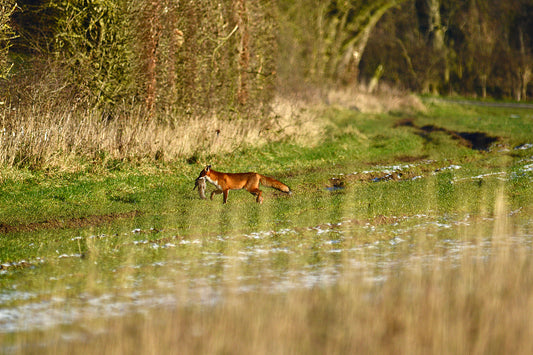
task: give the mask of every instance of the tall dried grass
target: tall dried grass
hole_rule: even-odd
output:
[[[328,104],[346,107],[365,113],[380,113],[393,111],[412,112],[416,112],[425,111],[425,107],[419,98],[412,94],[396,88],[389,87],[385,85],[381,85],[379,90],[375,92],[370,92],[364,84],[349,88],[344,88],[341,90],[331,90],[327,92],[325,100]]]
[[[54,98],[48,101],[43,99],[43,92],[54,93],[37,87],[33,105],[13,105],[0,102],[0,165],[7,167],[28,167],[34,169],[78,170],[87,166],[114,164],[118,161],[155,161],[198,160],[216,154],[229,152],[248,147],[259,147],[270,142],[288,140],[302,146],[311,146],[319,142],[324,136],[324,130],[330,123],[320,117],[325,107],[333,105],[351,108],[364,112],[385,112],[397,110],[423,111],[424,107],[420,100],[411,95],[390,89],[374,94],[367,93],[364,88],[335,90],[322,94],[310,92],[304,97],[275,97],[269,104],[269,113],[255,118],[242,117],[237,114],[221,117],[215,114],[187,117],[176,113],[160,114],[156,117],[148,119],[148,113],[138,104],[133,102],[116,109],[112,115],[102,110],[79,108],[88,106],[79,98]],[[71,102],[71,105],[58,105],[57,102]]]
[[[273,103],[272,115],[255,119],[229,118],[220,118],[215,115],[183,119],[175,117],[169,117],[164,120],[147,120],[144,112],[134,107],[111,119],[102,117],[102,112],[88,110],[83,111],[66,108],[62,110],[43,110],[36,106],[17,108],[4,107],[0,115],[0,164],[7,166],[25,166],[33,168],[44,168],[77,169],[85,162],[105,164],[111,161],[122,160],[138,161],[173,160],[187,159],[193,157],[199,158],[213,154],[229,152],[245,147],[257,147],[273,141],[288,139],[302,145],[312,144],[321,138],[321,128],[324,124],[317,119],[317,114],[310,110],[304,110],[298,105],[280,99]]]

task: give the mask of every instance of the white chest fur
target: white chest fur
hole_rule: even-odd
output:
[[[214,185],[218,190],[222,190],[221,186],[218,184],[218,180],[214,180],[207,176],[206,175],[206,180],[210,183]]]

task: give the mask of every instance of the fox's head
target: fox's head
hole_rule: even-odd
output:
[[[211,165],[207,165],[200,173],[198,177],[198,179],[203,178],[207,175],[208,175],[208,174],[211,169]]]

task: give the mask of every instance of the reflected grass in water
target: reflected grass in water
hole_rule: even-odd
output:
[[[434,213],[366,218],[349,218],[346,212],[352,209],[350,193],[331,198],[340,202],[336,209],[323,211],[320,220],[341,216],[330,222],[289,228],[283,223],[266,218],[259,224],[260,213],[244,223],[234,209],[220,209],[218,218],[232,226],[229,233],[179,236],[178,229],[159,230],[142,227],[86,239],[85,256],[72,255],[60,257],[17,275],[12,292],[3,292],[2,320],[6,320],[6,309],[14,310],[13,318],[4,324],[15,325],[14,333],[0,333],[4,350],[15,353],[39,352],[48,353],[92,352],[109,353],[138,351],[151,353],[244,352],[264,353],[279,352],[387,352],[391,353],[464,352],[474,353],[503,352],[523,353],[533,349],[530,335],[533,277],[531,261],[532,220],[521,211],[510,213],[502,190],[498,190],[485,214],[469,215],[460,211],[443,215]],[[306,202],[320,208],[321,201]],[[255,229],[259,226],[273,226],[278,228]]]
[[[11,349],[15,353],[39,352],[50,353],[90,352],[109,353],[215,353],[220,352],[243,353],[342,353],[355,351],[359,353],[529,353],[533,348],[531,333],[533,318],[533,265],[531,261],[531,222],[522,223],[496,207],[498,214],[486,220],[450,220],[445,224],[424,216],[403,219],[390,224],[335,224],[316,226],[297,232],[264,233],[227,237],[225,252],[206,251],[205,245],[216,240],[187,244],[199,258],[186,262],[172,249],[158,262],[124,267],[120,272],[133,277],[114,293],[92,294],[88,292],[70,298],[66,305],[57,300],[56,311],[74,309],[77,317],[71,326],[17,333]],[[358,243],[358,228],[386,234],[397,232],[394,238],[371,243]],[[289,241],[279,240],[285,234],[300,236],[301,247],[292,249]],[[86,274],[96,279],[102,275],[94,268]],[[3,340],[13,337],[2,333]]]

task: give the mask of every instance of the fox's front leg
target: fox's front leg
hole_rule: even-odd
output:
[[[228,194],[229,190],[224,190],[223,193],[223,202],[224,204],[227,203]]]
[[[211,193],[210,198],[212,201],[214,196],[216,194],[220,194],[224,191],[220,190],[215,190]]]

